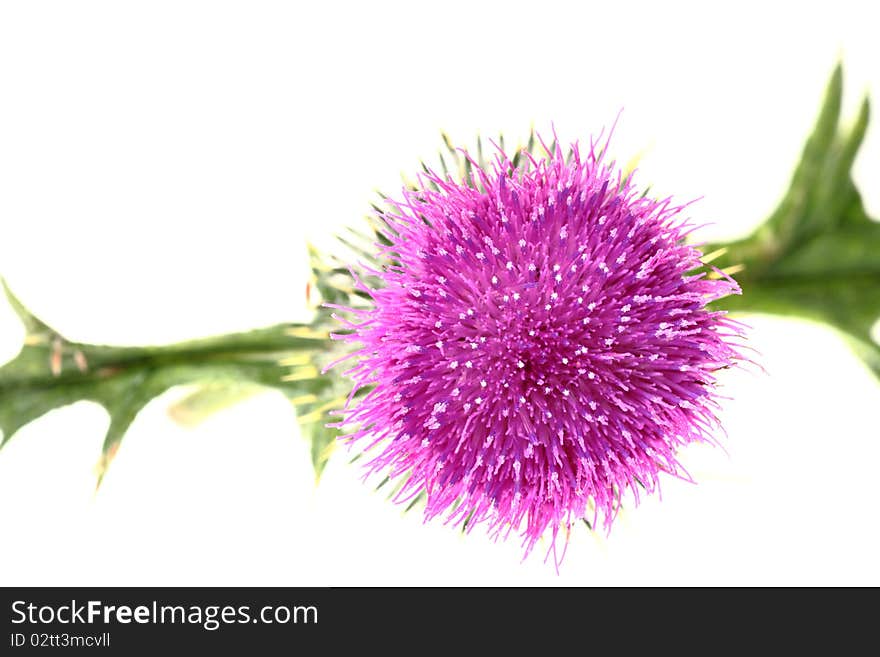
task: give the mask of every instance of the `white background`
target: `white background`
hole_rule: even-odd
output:
[[[699,222],[712,222],[705,239],[742,235],[770,211],[787,181],[835,60],[845,61],[845,114],[851,117],[863,92],[880,99],[880,54],[872,3],[641,6],[637,3],[460,3],[447,1],[428,4],[5,2],[0,10],[0,271],[36,313],[72,339],[116,343],[159,343],[303,317],[304,236],[325,240],[334,227],[364,216],[376,189],[396,192],[400,176],[437,151],[441,129],[460,142],[503,130],[513,143],[533,124],[546,131],[553,121],[562,139],[584,139],[609,124],[623,107],[613,149],[621,161],[645,150],[638,179],[682,200],[703,196],[691,213]],[[700,485],[664,481],[663,498],[623,511],[609,538],[576,531],[559,576],[537,551],[521,565],[519,543],[493,544],[479,531],[467,537],[393,506],[359,480],[360,472],[339,453],[316,488],[304,444],[286,402],[272,393],[252,399],[193,430],[176,426],[166,413],[175,391],[153,402],[134,423],[97,495],[93,471],[108,418],[99,407],[83,403],[52,413],[24,428],[0,453],[0,584],[178,585],[489,584],[880,584],[877,471],[880,454],[880,386],[832,332],[812,324],[752,317],[750,337],[768,374],[737,372],[724,379],[726,451],[695,445],[680,456]],[[873,216],[880,215],[880,131],[873,125],[855,172]],[[15,355],[22,329],[4,305],[0,309],[0,360]]]

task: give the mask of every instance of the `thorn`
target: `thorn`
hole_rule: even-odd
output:
[[[290,367],[310,364],[310,355],[303,353],[297,353],[281,359],[277,362],[281,366],[285,366]]]
[[[95,471],[97,478],[95,489],[95,493],[97,493],[110,464],[115,457],[119,449],[120,442],[116,440],[108,449],[104,451],[95,467]]]
[[[287,375],[281,377],[281,381],[289,382],[310,379],[316,378],[319,374],[318,368],[312,366],[310,367],[302,367],[298,370]]]
[[[718,270],[712,271],[707,274],[707,279],[716,280],[731,276],[746,269],[746,264],[737,264]]]
[[[308,413],[301,416],[297,415],[297,421],[299,425],[304,425],[317,422],[323,419],[326,413],[335,407],[337,408],[343,405],[346,401],[344,397],[338,397],[314,409]]]
[[[82,373],[88,372],[88,363],[86,357],[82,351],[78,349],[74,351],[73,355],[75,363],[78,369]]]
[[[56,336],[53,340],[52,345],[52,349],[50,355],[50,370],[53,376],[57,377],[60,376],[62,369],[62,352],[63,346],[60,338]]]
[[[317,331],[310,327],[306,326],[300,327],[293,327],[285,330],[285,334],[291,337],[306,339],[318,339],[323,340],[328,339],[328,332]]]
[[[404,510],[404,514],[408,512],[415,506],[424,499],[424,492],[422,492],[413,499],[407,506]]]
[[[317,402],[319,398],[313,394],[306,394],[295,397],[289,399],[290,403],[295,406]]]
[[[728,251],[728,247],[722,247],[702,256],[702,260],[705,265],[712,261],[724,255]]]

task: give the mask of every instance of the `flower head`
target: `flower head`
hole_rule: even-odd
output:
[[[359,400],[353,394],[340,424],[351,429],[346,439],[367,447],[373,455],[368,469],[406,478],[397,498],[403,501],[425,492],[427,518],[443,514],[452,522],[486,523],[496,537],[521,531],[527,554],[548,530],[553,541],[575,521],[588,516],[609,528],[624,492],[655,491],[660,472],[684,476],[675,454],[680,445],[708,439],[713,425],[715,371],[736,362],[738,355],[730,340],[738,329],[720,313],[705,308],[707,303],[739,290],[730,278],[692,273],[702,266],[700,251],[682,241],[690,226],[680,217],[683,206],[647,198],[602,155],[594,142],[584,155],[575,144],[567,158],[556,144],[538,156],[525,150],[514,161],[501,152],[490,167],[471,160],[470,175],[458,180],[428,172],[383,217],[387,266],[368,272],[382,283],[370,288],[356,276],[356,285],[371,298],[370,306],[355,313],[343,338],[360,345],[349,373],[357,389],[370,388]]]

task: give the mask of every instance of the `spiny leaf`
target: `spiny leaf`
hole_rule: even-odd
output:
[[[851,171],[859,149],[864,140],[870,118],[870,99],[866,96],[862,102],[857,120],[846,137],[842,140],[837,165],[837,175],[835,176],[837,196],[831,195],[829,213],[844,222],[851,221],[853,217],[864,220],[869,219],[863,209],[860,196],[851,179]],[[846,210],[861,209],[861,213],[851,213]],[[833,192],[835,188],[829,187],[829,191]]]
[[[788,191],[778,207],[764,225],[765,231],[772,232],[776,240],[785,241],[795,238],[799,232],[811,227],[811,222],[807,217],[807,208],[816,187],[820,180],[836,136],[839,121],[842,95],[842,67],[837,65],[828,84],[823,103],[813,130],[806,142],[799,162],[792,177]]]
[[[13,310],[20,319],[24,326],[27,335],[32,336],[36,336],[42,334],[54,334],[53,330],[35,316],[26,308],[12,291],[4,278],[0,278],[5,294],[7,300]]]
[[[798,316],[822,322],[842,332],[874,373],[880,376],[880,346],[872,339],[871,330],[880,315],[880,225],[868,216],[852,178],[851,170],[868,126],[870,107],[867,97],[861,104],[857,118],[849,129],[840,129],[839,124],[842,91],[842,73],[839,65],[829,82],[824,103],[815,127],[806,144],[786,195],[773,215],[749,237],[728,245],[725,252],[713,264],[723,269],[739,265],[745,267],[737,277],[744,294],[724,299],[726,309]],[[715,249],[707,246],[706,253]]]
[[[290,397],[314,396],[322,412],[312,421],[318,428],[309,428],[307,433],[320,443],[314,448],[316,467],[322,466],[329,434],[319,429],[326,423],[324,401],[317,397],[327,392],[334,404],[337,396],[333,387],[338,385],[336,376],[319,376],[317,364],[327,358],[334,347],[329,338],[325,315],[320,315],[313,325],[289,324],[158,347],[117,347],[71,342],[32,315],[7,288],[7,295],[27,328],[25,343],[18,355],[0,368],[0,427],[4,444],[24,425],[51,410],[83,400],[99,403],[110,415],[110,423],[104,439],[99,470],[99,482],[129,427],[147,403],[173,386],[191,384],[214,386],[215,392],[225,386],[265,386],[278,389]],[[292,360],[302,359],[307,368],[291,369]],[[290,375],[306,371],[310,374],[303,378]]]
[[[861,105],[859,115],[852,128],[837,135],[822,164],[821,174],[812,187],[808,205],[798,233],[805,239],[820,232],[829,230],[843,221],[843,210],[853,202],[853,194],[857,192],[851,182],[851,171],[858,150],[864,138],[868,123],[870,107],[867,97]]]
[[[140,411],[155,397],[169,389],[175,383],[173,378],[163,377],[161,371],[143,370],[133,372],[129,375],[116,380],[106,388],[95,392],[101,399],[101,403],[110,415],[110,423],[102,447],[98,470],[97,487],[101,483],[110,463],[115,455],[126,432]]]

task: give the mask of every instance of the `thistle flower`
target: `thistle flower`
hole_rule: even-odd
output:
[[[355,286],[371,298],[370,308],[355,310],[341,338],[361,345],[352,355],[358,361],[348,372],[357,389],[373,386],[360,400],[350,397],[341,425],[355,427],[344,439],[378,451],[369,462],[368,471],[384,470],[391,477],[407,477],[396,498],[403,502],[425,491],[427,519],[444,513],[450,522],[486,523],[495,537],[522,530],[526,555],[549,528],[554,547],[560,530],[589,515],[609,528],[625,490],[654,492],[661,472],[687,477],[675,455],[680,445],[712,438],[715,372],[739,358],[731,340],[739,331],[722,313],[708,310],[705,304],[739,290],[731,279],[688,273],[702,266],[700,251],[682,242],[690,226],[680,217],[684,207],[644,197],[604,156],[594,141],[585,157],[574,143],[567,159],[556,142],[539,158],[524,150],[516,163],[501,151],[490,168],[470,159],[471,175],[462,181],[428,172],[383,216],[388,244],[380,249],[392,265],[367,272],[382,283],[371,288],[355,275]]]
[[[880,378],[880,347],[871,331],[880,313],[880,251],[865,246],[880,243],[880,221],[867,214],[851,169],[869,125],[870,105],[865,97],[853,124],[841,128],[842,70],[836,67],[816,122],[779,206],[747,237],[706,247],[719,271],[703,270],[698,251],[681,243],[689,229],[678,206],[646,199],[609,164],[593,144],[583,160],[576,146],[566,159],[555,145],[538,157],[531,148],[484,166],[481,150],[456,179],[428,173],[389,213],[380,212],[380,258],[371,245],[364,256],[382,263],[356,278],[356,289],[335,258],[310,250],[314,286],[325,301],[355,313],[333,346],[327,332],[339,323],[321,306],[308,323],[288,323],[169,345],[120,347],[72,341],[31,313],[0,279],[9,304],[21,320],[26,334],[20,353],[0,368],[0,448],[28,423],[51,410],[81,400],[100,403],[110,417],[98,466],[102,476],[138,412],[155,397],[180,384],[197,387],[175,407],[174,417],[191,423],[262,386],[274,388],[291,400],[319,476],[338,434],[326,424],[325,413],[348,399],[341,424],[351,432],[348,439],[374,453],[368,472],[384,469],[400,480],[399,500],[426,497],[428,518],[441,514],[470,528],[484,522],[496,536],[522,531],[527,553],[548,529],[554,540],[579,516],[610,525],[624,495],[656,490],[661,472],[687,477],[674,456],[680,444],[712,438],[714,370],[735,362],[738,327],[715,309],[802,317],[828,325],[845,337],[869,369]],[[321,377],[318,369],[356,341],[353,390],[335,370]],[[747,293],[705,305],[739,288],[723,274],[738,270]],[[361,253],[363,244],[345,242]]]

